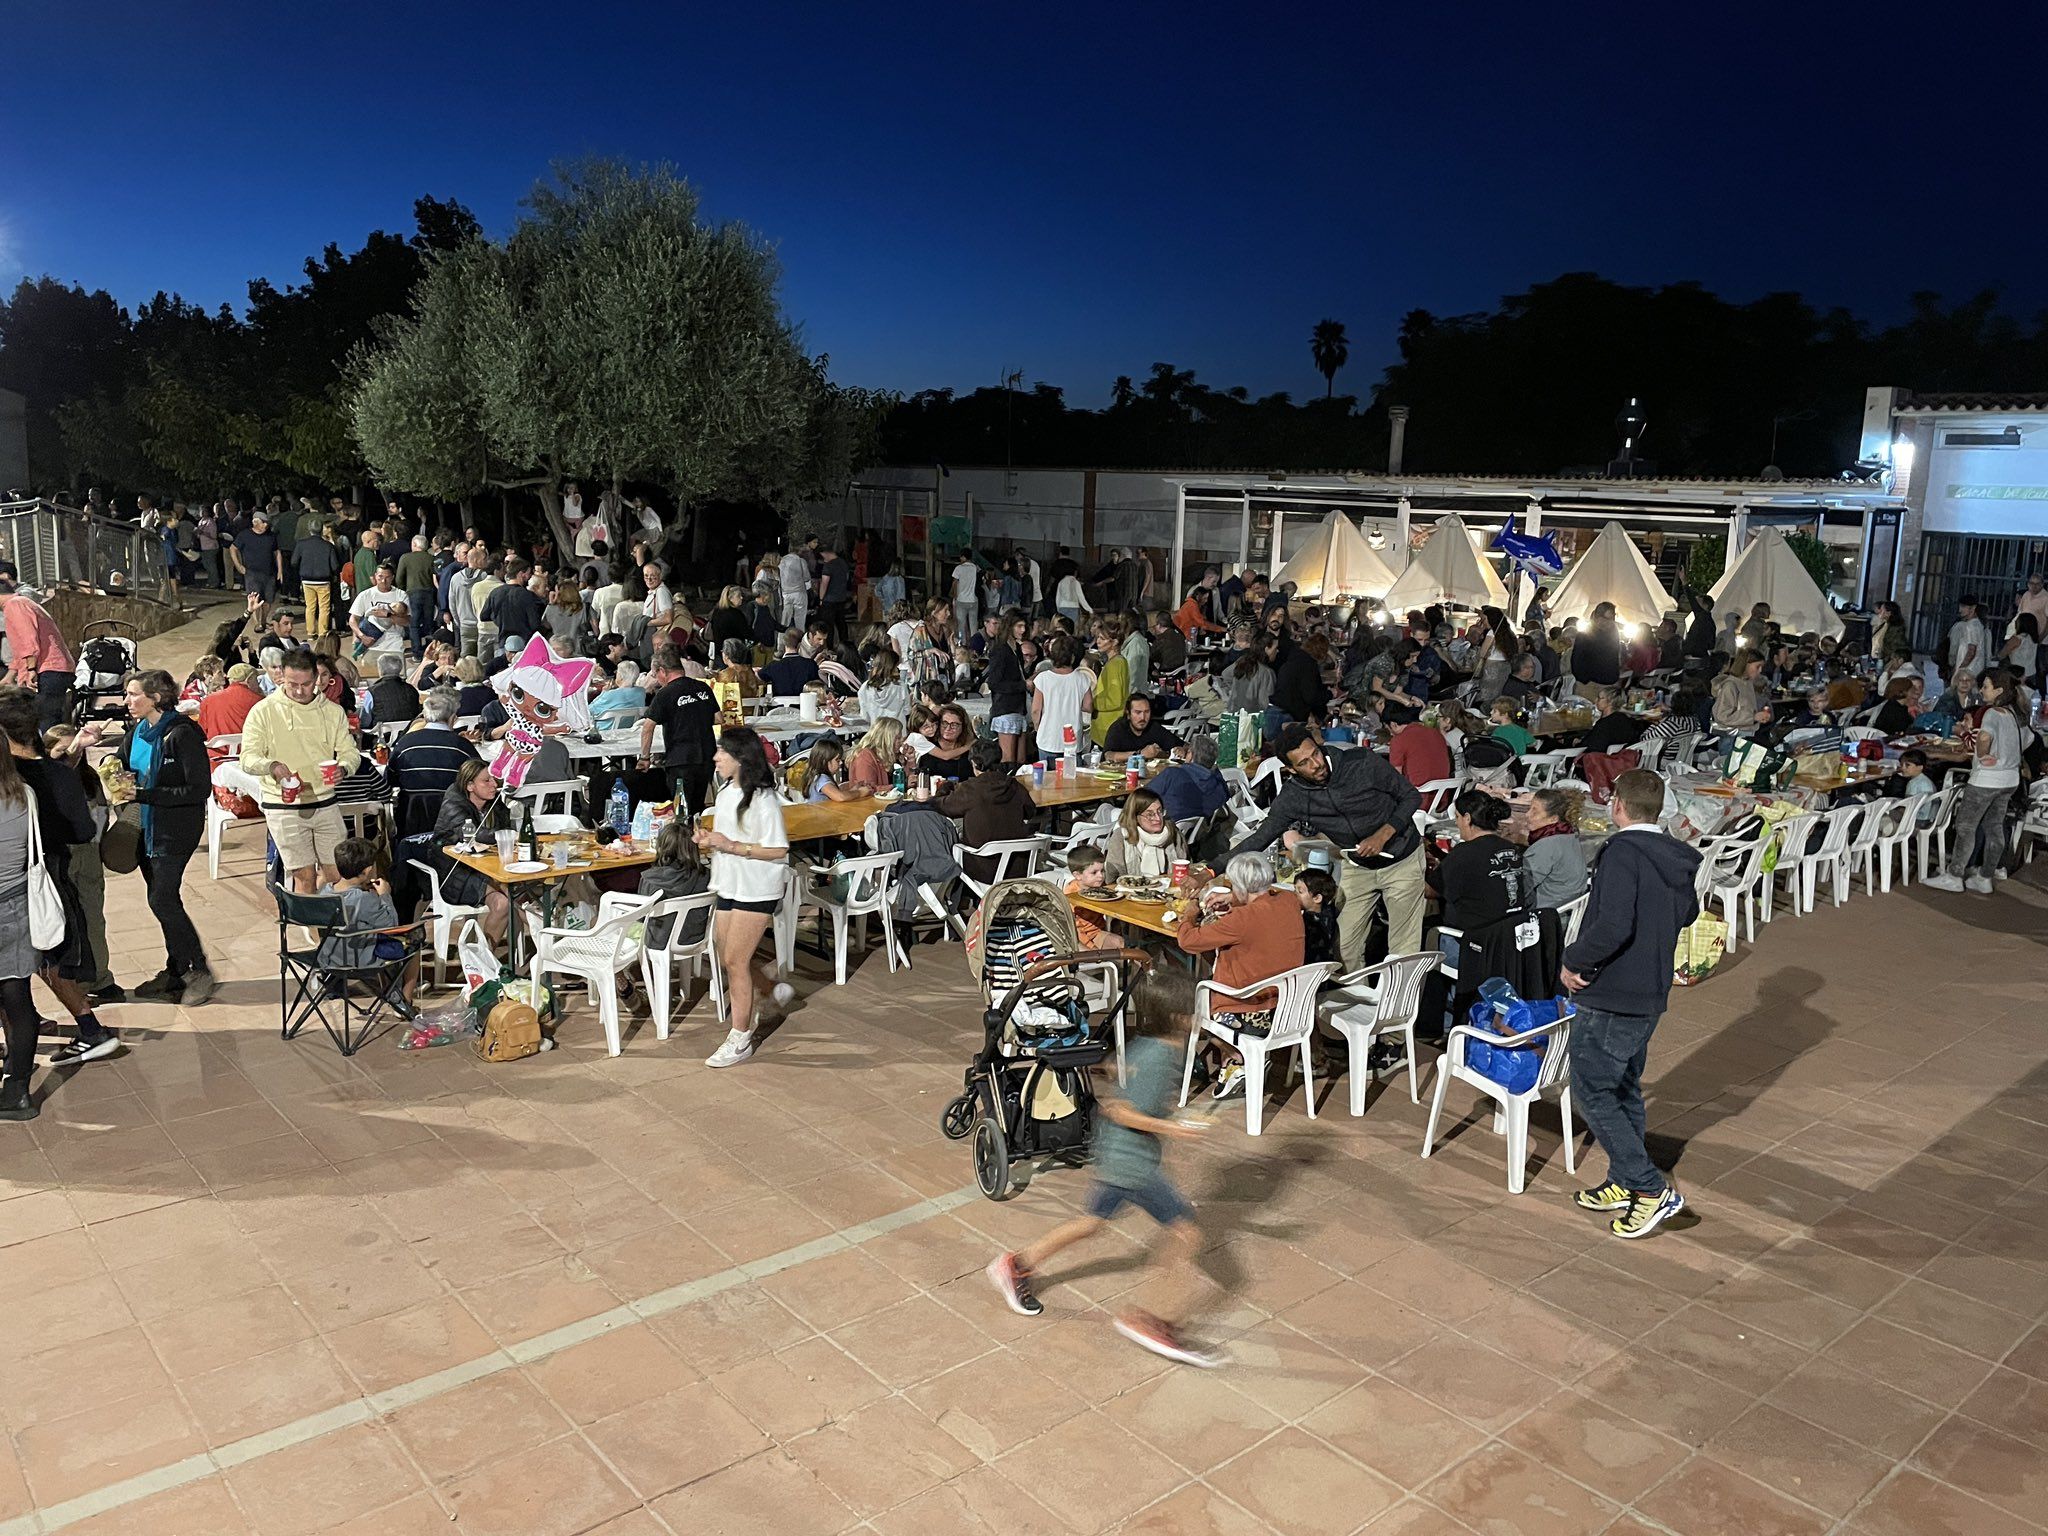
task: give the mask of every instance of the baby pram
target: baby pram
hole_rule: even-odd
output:
[[[87,624],[83,630],[74,677],[73,715],[80,726],[92,720],[127,720],[124,693],[125,679],[139,667],[135,625],[119,620],[100,620]]]
[[[1082,950],[1071,907],[1061,889],[1040,879],[1019,879],[991,886],[969,924],[966,943],[968,963],[984,994],[984,1044],[964,1073],[963,1092],[943,1111],[942,1130],[953,1140],[972,1136],[976,1182],[986,1197],[1000,1201],[1010,1192],[1012,1163],[1019,1159],[1055,1156],[1084,1161],[1090,1147],[1096,1108],[1090,1075],[1111,1053],[1110,1024],[1124,1008],[1131,982],[1149,958],[1133,950]],[[1106,990],[1083,985],[1082,970],[1101,967],[1112,983]],[[1107,1005],[1091,1020],[1089,1004],[1091,991]]]

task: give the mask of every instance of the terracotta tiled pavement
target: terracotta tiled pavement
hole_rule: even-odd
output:
[[[187,891],[226,983],[205,1009],[123,1007],[129,1054],[49,1082],[42,1119],[0,1135],[0,1272],[16,1310],[5,1335],[0,1531],[526,1533],[1170,1533],[1826,1533],[2000,1536],[2048,1518],[2048,1032],[2042,1006],[2048,895],[2030,876],[1988,900],[1906,892],[1777,922],[1708,984],[1678,995],[1651,1057],[1653,1127],[1700,1220],[1642,1245],[1620,1244],[1571,1207],[1552,1120],[1524,1196],[1505,1195],[1501,1142],[1471,1116],[1428,1163],[1416,1158],[1422,1116],[1396,1084],[1353,1121],[1339,1091],[1310,1123],[1297,1091],[1252,1142],[1234,1111],[1178,1166],[1203,1213],[1213,1329],[1235,1361],[1213,1374],[1166,1368],[1111,1334],[1105,1309],[1144,1285],[1141,1221],[1051,1275],[1042,1320],[1008,1314],[978,1273],[989,1255],[1071,1211],[1082,1176],[1051,1170],[1005,1205],[971,1194],[966,1148],[939,1137],[937,1110],[957,1085],[975,1015],[957,949],[920,948],[907,975],[865,961],[842,991],[806,960],[802,1006],[747,1067],[714,1075],[700,1065],[716,1034],[699,1003],[665,1045],[639,1020],[620,1059],[606,1058],[587,1008],[572,1010],[558,1054],[493,1070],[455,1049],[406,1056],[385,1039],[345,1063],[323,1036],[275,1037],[275,929],[242,831],[216,884],[197,869]],[[161,962],[134,880],[109,897],[120,974],[132,984]]]

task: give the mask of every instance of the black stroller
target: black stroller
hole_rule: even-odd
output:
[[[964,1073],[963,1092],[944,1110],[941,1127],[950,1139],[972,1138],[976,1183],[987,1198],[1001,1200],[1011,1192],[1013,1162],[1042,1156],[1085,1162],[1093,1135],[1096,1101],[1090,1075],[1115,1049],[1111,1027],[1126,1005],[1132,980],[1150,958],[1137,950],[1080,950],[1071,907],[1061,889],[1040,879],[1001,881],[987,892],[970,925],[966,940],[968,962],[984,993],[984,1044]],[[1091,1000],[1101,1006],[1091,1022]]]
[[[80,726],[92,721],[126,721],[125,680],[137,670],[139,656],[135,625],[119,620],[97,620],[83,628],[74,678],[73,697],[74,722]]]

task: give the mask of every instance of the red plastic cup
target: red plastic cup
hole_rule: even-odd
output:
[[[303,783],[295,773],[277,781],[281,799],[286,804],[297,803]]]
[[[343,776],[341,767],[337,759],[328,759],[319,764],[319,771],[322,783],[330,787],[337,785]]]

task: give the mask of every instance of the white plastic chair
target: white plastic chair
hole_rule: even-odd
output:
[[[1807,912],[1813,912],[1820,877],[1826,876],[1835,907],[1843,905],[1850,882],[1848,863],[1849,841],[1863,813],[1863,806],[1849,806],[1817,814],[1822,832],[1820,840],[1803,862],[1801,873],[1803,902]]]
[[[512,799],[529,802],[533,815],[549,814],[574,815],[584,800],[586,789],[584,781],[574,779],[561,781],[529,782],[506,792]]]
[[[1914,809],[1905,800],[1874,800],[1864,804],[1853,827],[1844,856],[1844,861],[1852,891],[1855,877],[1860,871],[1867,895],[1876,895],[1878,888],[1877,864],[1881,841],[1889,831],[1896,831],[1900,813]],[[1890,886],[1887,871],[1886,890]]]
[[[1897,814],[1888,816],[1880,821],[1876,834],[1875,858],[1882,892],[1889,893],[1892,888],[1892,865],[1895,854],[1899,865],[1902,886],[1911,882],[1911,858],[1910,843],[1917,817],[1918,801],[1913,799],[1881,802],[1888,811],[1898,810]]]
[[[1297,967],[1280,975],[1235,989],[1208,980],[1197,985],[1196,1028],[1190,1033],[1180,1104],[1185,1105],[1192,1083],[1192,1069],[1202,1035],[1211,1034],[1241,1052],[1244,1064],[1247,1132],[1252,1135],[1261,1135],[1265,1093],[1266,1055],[1298,1047],[1309,1118],[1315,1118],[1314,1088],[1310,1044],[1316,1017],[1315,1000],[1318,987],[1339,968],[1331,961]],[[1271,989],[1278,992],[1270,1030],[1263,1036],[1240,1031],[1216,1019],[1211,1012],[1212,999],[1240,1000]]]
[[[1417,787],[1422,811],[1433,817],[1445,815],[1449,812],[1465,782],[1461,777],[1428,781]]]
[[[899,967],[899,945],[892,921],[896,890],[893,873],[903,857],[901,851],[865,855],[844,859],[831,866],[811,865],[816,882],[807,894],[823,914],[831,917],[834,930],[835,984],[845,986],[849,928],[855,925],[864,946],[868,916],[879,918],[889,971],[893,974]],[[848,882],[844,898],[835,897],[832,888],[837,879]],[[901,963],[907,969],[911,963],[907,951],[900,952]]]
[[[210,794],[206,802],[206,826],[209,872],[211,878],[218,880],[222,841],[226,828],[242,824],[263,825],[261,818],[241,818],[221,804],[218,797]],[[249,776],[231,759],[213,769],[210,777],[213,787],[239,794],[251,793],[252,785]]]
[[[534,931],[530,975],[536,987],[548,973],[582,978],[596,1003],[610,1055],[621,1054],[617,977],[620,973],[639,964],[643,934],[634,932],[636,925],[672,909],[672,899],[649,903],[617,893],[606,893],[600,900],[598,922],[591,928],[540,927]]]
[[[1411,1101],[1419,1104],[1419,1086],[1415,1032],[1424,982],[1441,958],[1434,950],[1393,956],[1365,970],[1342,977],[1338,985],[1367,994],[1370,1000],[1342,1008],[1329,1021],[1347,1039],[1350,1114],[1362,1116],[1370,1073],[1367,1066],[1370,1043],[1383,1035],[1400,1034],[1405,1044]]]
[[[1421,1156],[1426,1159],[1432,1154],[1436,1130],[1449,1082],[1455,1080],[1467,1084],[1497,1104],[1494,1129],[1506,1133],[1508,1159],[1507,1182],[1509,1193],[1518,1194],[1525,1190],[1527,1155],[1529,1106],[1554,1089],[1558,1094],[1567,1174],[1576,1173],[1574,1122],[1572,1117],[1568,1051],[1571,1021],[1569,1015],[1522,1033],[1504,1037],[1466,1025],[1457,1025],[1448,1032],[1445,1051],[1437,1064],[1435,1085]],[[1465,1064],[1466,1041],[1477,1037],[1496,1047],[1530,1046],[1542,1041],[1543,1057],[1534,1086],[1518,1094]]]
[[[1670,746],[1669,738],[1640,738],[1628,750],[1634,750],[1638,755],[1640,769],[1658,771]]]
[[[1772,840],[1767,829],[1753,839],[1730,836],[1704,838],[1698,847],[1707,860],[1704,900],[1719,900],[1728,930],[1727,950],[1732,954],[1737,949],[1738,913],[1746,920],[1747,937],[1752,946],[1756,940],[1760,896],[1759,887],[1764,881],[1763,861]]]
[[[1050,839],[1042,836],[993,841],[979,846],[955,844],[953,852],[963,882],[979,901],[994,884],[1009,879],[1027,878],[1039,874],[1041,860],[1050,847]],[[983,881],[969,874],[966,861],[970,856],[996,859],[996,867],[991,877]]]
[[[715,894],[708,891],[700,894],[670,898],[668,913],[673,919],[667,930],[666,942],[658,945],[651,943],[652,923],[643,928],[640,959],[642,980],[649,996],[658,1039],[668,1039],[672,1012],[672,985],[675,966],[680,962],[685,968],[685,983],[694,982],[700,962],[708,968],[710,998],[718,1022],[725,1022],[727,1014],[723,974],[716,943]],[[700,911],[706,918],[703,935],[693,943],[683,938],[687,922]]]
[[[1936,793],[1933,813],[1927,824],[1915,826],[1914,837],[1919,855],[1919,879],[1924,882],[1939,867],[1945,867],[1949,854],[1949,839],[1962,787],[1959,775],[1956,781]]]
[[[1526,754],[1520,760],[1523,774],[1522,787],[1531,789],[1548,787],[1563,769],[1565,758],[1563,752],[1538,752]]]
[[[1562,904],[1557,908],[1561,932],[1561,943],[1568,947],[1578,936],[1590,899],[1590,888],[1587,892]]]
[[[482,920],[486,908],[450,902],[444,897],[438,873],[429,863],[410,858],[407,863],[424,875],[428,885],[429,923],[429,937],[436,959],[435,979],[437,986],[443,982],[456,928],[459,923],[471,919]]]
[[[1246,793],[1249,800],[1252,790],[1267,782],[1276,793],[1283,782],[1284,763],[1277,754],[1264,759],[1247,781]]]
[[[1883,741],[1887,739],[1885,733],[1873,726],[1865,725],[1847,725],[1841,728],[1844,740],[1856,742],[1871,740]]]

